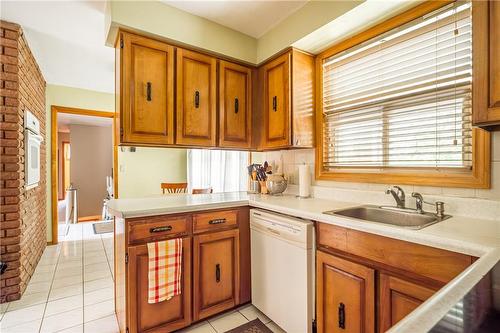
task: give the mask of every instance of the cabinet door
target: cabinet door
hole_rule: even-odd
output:
[[[148,252],[147,245],[142,245],[130,247],[128,249],[129,262],[127,267],[128,271],[128,302],[130,318],[129,316],[129,329],[131,333],[136,332],[144,332],[152,328],[159,329],[163,332],[171,332],[189,325],[191,321],[191,242],[190,238],[183,238],[182,277],[182,284],[181,295],[175,296],[169,300],[153,304],[148,304]]]
[[[359,264],[354,263],[317,250],[317,327],[319,333],[334,333],[338,332],[349,333],[366,333],[375,331],[374,322],[375,311],[374,307],[375,295],[374,291],[375,287],[374,270]]]
[[[199,235],[194,237],[193,256],[193,302],[194,320],[199,320],[233,307],[239,303],[240,274],[239,271],[239,233],[238,229],[231,230]]]
[[[219,132],[220,133],[219,142],[219,147],[238,148],[251,148],[251,142],[251,69],[246,67],[221,60],[219,72],[219,107],[220,111]]]
[[[177,49],[177,81],[176,85],[177,93],[177,122],[176,143],[181,145],[202,146],[216,146],[216,67],[217,63],[215,58],[194,52],[181,49]]]
[[[290,124],[291,120],[290,113],[290,63],[291,53],[287,53],[263,66],[264,84],[264,133],[263,148],[275,148],[288,147],[291,143],[291,128]]]
[[[121,113],[122,123],[122,143],[135,143],[143,145],[162,145],[174,143],[174,87],[174,48],[167,44],[131,34],[123,33],[123,69],[121,86],[124,95]]]
[[[385,274],[380,274],[379,291],[380,296],[379,309],[379,320],[380,332],[385,332],[411,312],[427,299],[433,295],[436,290],[410,282]]]
[[[500,28],[500,4],[498,1],[491,0],[487,1],[472,1],[473,37],[473,120],[475,125],[496,125],[500,124]]]

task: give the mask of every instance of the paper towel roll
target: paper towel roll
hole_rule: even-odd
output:
[[[299,196],[302,197],[309,197],[310,195],[311,176],[310,172],[309,165],[305,164],[301,165],[299,165]]]

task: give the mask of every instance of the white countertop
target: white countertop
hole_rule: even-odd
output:
[[[189,194],[169,195],[136,199],[120,199],[112,200],[107,204],[111,215],[123,218],[129,218],[233,207],[248,205],[302,218],[336,225],[398,239],[480,257],[477,261],[390,330],[390,332],[427,332],[500,260],[500,220],[483,220],[456,216],[420,230],[412,230],[347,218],[322,214],[326,211],[361,205],[357,203],[348,203],[314,198],[302,200],[290,195],[276,196],[247,194],[242,192],[190,195]]]

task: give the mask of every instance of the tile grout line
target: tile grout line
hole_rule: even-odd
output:
[[[106,258],[106,261],[113,280],[114,282],[114,273],[111,268],[110,261],[109,263],[109,258],[108,254],[106,250],[106,245],[105,247],[104,241],[102,237],[102,235],[100,235],[101,244],[102,244]]]
[[[41,318],[39,327],[38,332],[41,332],[42,327],[44,320],[49,298],[51,293],[54,281],[55,276],[59,262],[61,254],[62,249],[59,249],[58,251],[56,264],[55,267],[55,268],[52,274],[52,278],[50,282],[50,286],[49,290],[45,304],[43,313]]]

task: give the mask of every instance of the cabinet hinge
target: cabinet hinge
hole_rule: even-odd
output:
[[[128,264],[129,258],[128,253],[126,253],[125,256],[125,264]]]
[[[123,38],[120,38],[120,48],[123,49],[124,47],[124,43]]]
[[[126,333],[129,333],[129,328],[127,326],[126,330]]]
[[[313,333],[317,333],[317,323],[315,318],[312,322],[312,331]]]
[[[120,137],[124,136],[123,135],[123,127],[120,127]]]

